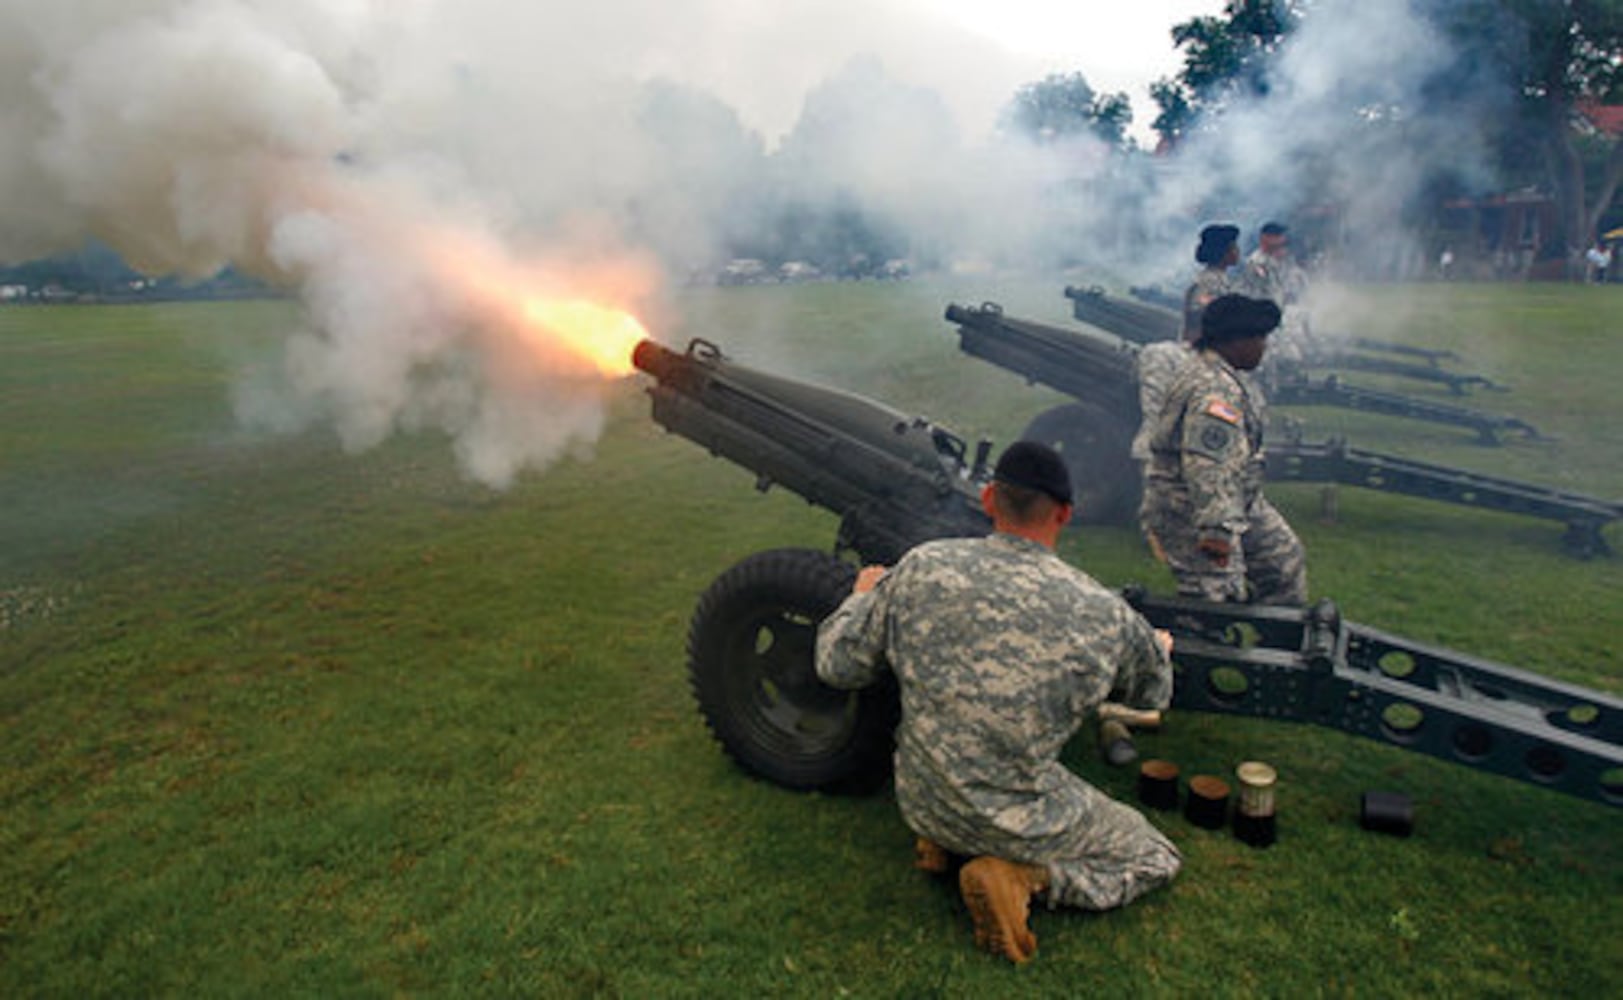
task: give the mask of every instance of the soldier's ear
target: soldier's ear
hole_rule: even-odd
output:
[[[1056,512],[1056,521],[1059,527],[1063,528],[1070,523],[1074,515],[1075,508],[1073,504],[1066,503],[1057,505]]]
[[[980,498],[984,512],[990,517],[995,517],[994,486],[989,483],[982,487]]]

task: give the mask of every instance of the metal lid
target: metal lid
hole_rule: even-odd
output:
[[[1236,770],[1237,777],[1243,785],[1254,788],[1264,788],[1272,786],[1277,778],[1277,772],[1273,767],[1265,763],[1256,761],[1248,761],[1240,764]]]

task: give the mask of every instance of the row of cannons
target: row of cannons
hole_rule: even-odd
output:
[[[777,485],[838,516],[840,524],[831,550],[775,549],[750,556],[720,575],[699,598],[687,636],[688,671],[700,712],[725,752],[748,772],[793,789],[853,790],[877,787],[887,776],[898,703],[893,685],[838,692],[817,681],[812,662],[817,624],[847,595],[859,563],[890,563],[926,539],[983,535],[991,528],[977,497],[990,472],[991,442],[970,443],[943,426],[869,398],[739,365],[711,341],[696,338],[681,352],[644,340],[633,354],[636,367],[650,377],[651,417],[664,428],[752,472],[761,491]],[[1175,635],[1175,708],[1316,724],[1612,806],[1623,806],[1623,699],[1344,620],[1331,600],[1300,609],[1219,604],[1153,595],[1132,586],[1123,595],[1155,625]],[[1064,328],[1012,318],[995,305],[946,308],[963,352],[1065,393],[1074,401],[1036,416],[1021,436],[1054,444],[1070,461],[1083,520],[1120,521],[1136,508],[1140,481],[1127,449],[1139,422],[1135,359],[1140,344],[1176,333],[1177,314],[1153,304],[1114,299],[1097,290],[1065,290],[1086,329]],[[1352,448],[1342,440],[1312,444],[1296,439],[1269,447],[1268,478],[1346,484],[1560,521],[1568,548],[1584,557],[1608,551],[1601,531],[1623,511],[1623,505]],[[1272,400],[1300,405],[1337,405],[1460,426],[1494,442],[1508,432],[1536,437],[1539,432],[1519,420],[1347,385],[1339,371],[1377,371],[1439,383],[1459,394],[1488,380],[1447,370],[1443,353],[1371,341],[1313,364],[1338,374],[1318,374],[1305,365],[1270,387]]]

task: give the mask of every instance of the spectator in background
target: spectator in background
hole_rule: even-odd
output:
[[[1603,241],[1598,242],[1586,252],[1586,259],[1590,267],[1592,279],[1595,283],[1605,283],[1608,277],[1608,273],[1612,260],[1612,252],[1609,246]]]

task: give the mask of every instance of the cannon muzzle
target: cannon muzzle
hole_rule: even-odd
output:
[[[682,360],[682,355],[668,349],[650,339],[642,339],[634,348],[632,358],[633,365],[639,370],[662,380],[669,379],[678,368]]]

